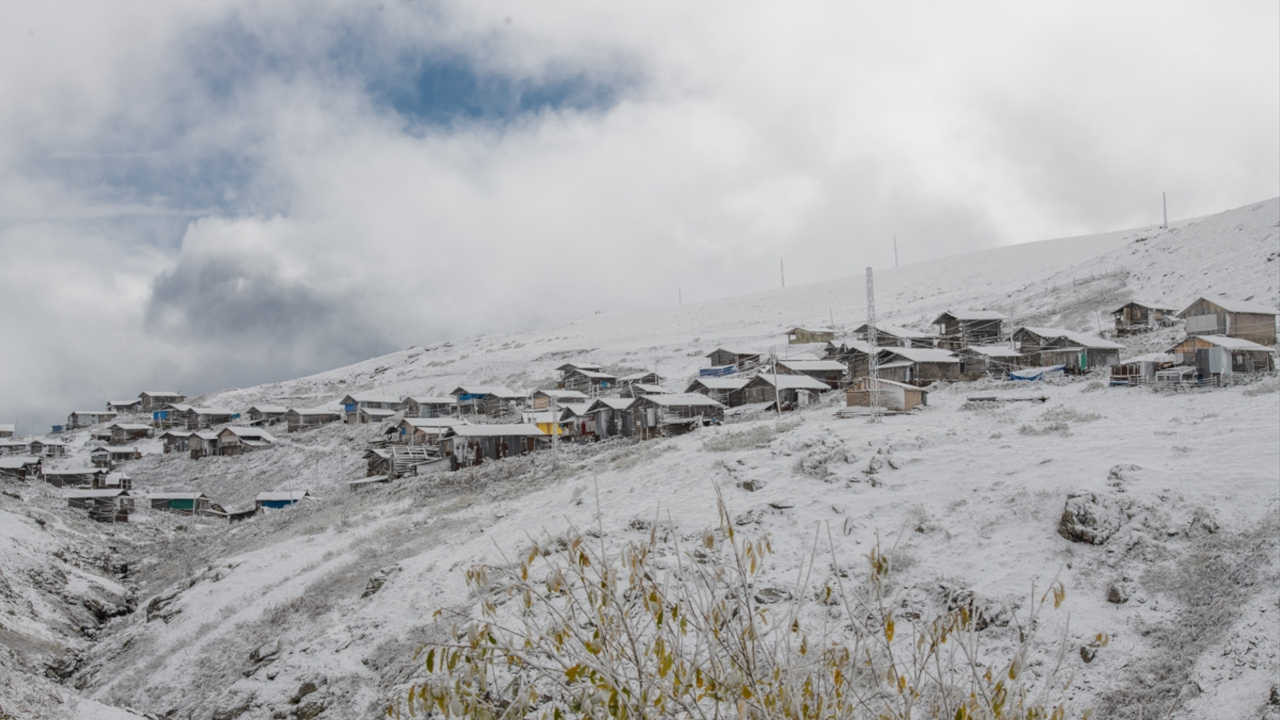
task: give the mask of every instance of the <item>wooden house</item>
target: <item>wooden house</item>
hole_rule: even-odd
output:
[[[712,368],[729,368],[728,372],[714,374],[727,374],[731,372],[740,372],[758,367],[761,362],[761,353],[726,349],[722,347],[714,350],[706,355]]]
[[[364,407],[358,410],[356,416],[356,424],[375,424],[389,421],[399,414],[399,411],[393,409]]]
[[[174,452],[183,453],[189,451],[189,441],[193,433],[187,430],[174,430],[170,429],[162,433],[157,437],[162,441],[165,454]]]
[[[568,366],[562,366],[561,370],[562,374],[560,384],[562,389],[578,391],[593,397],[609,391],[617,386],[619,380],[613,374],[597,370]]]
[[[139,394],[139,400],[141,404],[140,411],[148,413],[163,409],[165,405],[176,403],[182,403],[186,400],[186,396],[180,393],[165,391],[145,391]]]
[[[465,424],[465,421],[447,418],[427,418],[405,417],[395,427],[395,433],[405,445],[422,445],[437,446],[442,438],[456,425]]]
[[[744,399],[746,404],[780,402],[783,410],[805,407],[817,401],[819,395],[832,389],[827,383],[807,375],[795,374],[778,374],[763,372],[758,374],[747,383],[743,390]]]
[[[109,411],[76,410],[68,415],[66,426],[69,429],[75,429],[88,427],[102,423],[109,422],[115,419],[116,413]]]
[[[1045,367],[1064,365],[1067,371],[1075,373],[1112,365],[1118,362],[1123,346],[1094,335],[1057,328],[1023,326],[1015,330],[1012,337],[1019,350],[1027,359],[1028,364]]]
[[[259,493],[255,499],[255,510],[259,512],[270,509],[280,509],[289,507],[300,502],[304,499],[310,498],[309,492],[305,490],[286,490],[282,491],[272,491]]]
[[[18,480],[30,480],[39,478],[42,473],[42,459],[37,457],[21,455],[0,456],[0,476]]]
[[[373,488],[379,485],[385,485],[390,483],[392,479],[386,475],[376,475],[372,476],[368,476],[347,481],[348,489],[354,492],[363,490]]]
[[[881,348],[877,356],[877,375],[881,378],[919,386],[927,385],[936,381],[953,381],[961,379],[959,358],[953,353],[947,350],[938,348],[896,348]]]
[[[848,377],[855,378],[867,375],[869,371],[870,360],[873,350],[866,342],[854,340],[832,348],[833,358],[846,365]]]
[[[711,398],[727,407],[736,407],[745,403],[744,389],[749,381],[748,377],[732,376],[730,377],[699,377],[694,379],[685,390],[685,393],[698,393]]]
[[[938,341],[937,347],[950,350],[961,349],[971,344],[988,345],[999,344],[1002,338],[1002,327],[1005,317],[997,312],[985,310],[949,310],[939,315],[933,323],[937,328]]]
[[[90,458],[93,466],[104,468],[111,468],[120,463],[136,460],[142,457],[141,451],[136,446],[120,446],[100,445],[93,448],[90,453]]]
[[[209,456],[219,455],[219,436],[217,432],[210,430],[193,431],[188,439],[188,452],[190,457],[194,459]]]
[[[265,404],[258,404],[252,406],[247,409],[246,414],[248,420],[251,424],[262,425],[271,425],[283,421],[288,409],[284,406]]]
[[[142,401],[140,398],[131,400],[122,400],[108,401],[106,404],[106,409],[119,415],[141,414],[142,410]]]
[[[1186,334],[1191,335],[1210,335],[1244,339],[1262,345],[1276,346],[1276,309],[1269,305],[1254,301],[1247,302],[1219,297],[1213,299],[1201,296],[1177,314],[1186,320]]]
[[[116,445],[120,445],[141,439],[147,438],[151,436],[153,432],[153,428],[149,425],[137,423],[114,423],[109,426],[111,432],[110,439],[110,443]]]
[[[369,448],[363,453],[363,458],[366,462],[367,467],[366,476],[390,476],[393,471],[393,452],[388,448]]]
[[[27,454],[39,457],[54,458],[65,457],[67,450],[65,442],[53,440],[37,440],[30,441]]]
[[[107,472],[94,475],[91,480],[91,484],[92,489],[123,489],[128,490],[132,489],[132,480],[128,475],[122,472]]]
[[[108,471],[102,468],[92,467],[72,467],[74,468],[46,469],[42,475],[46,482],[56,487],[63,488],[93,488],[99,485],[98,478],[106,475]]]
[[[663,380],[656,372],[650,371],[639,371],[618,377],[618,385],[623,388],[638,384],[660,386]]]
[[[5,439],[12,438],[15,434],[16,427],[15,424],[9,423],[0,424],[0,439]]]
[[[487,459],[492,460],[521,455],[536,451],[548,443],[551,436],[544,433],[535,425],[527,423],[487,423],[458,425],[441,442],[442,452],[454,468],[479,464]]]
[[[226,512],[222,507],[212,502],[210,498],[203,493],[192,491],[185,492],[157,492],[149,493],[146,497],[149,507],[153,510],[169,512],[177,514],[193,516],[198,515],[220,517],[224,517]]]
[[[501,385],[468,385],[457,386],[450,394],[454,397],[459,416],[474,415],[483,415],[491,417],[500,417],[506,415],[514,416],[527,404],[528,400],[526,395]]]
[[[20,440],[8,439],[0,439],[0,456],[13,455],[27,455],[29,450],[29,443]]]
[[[1022,367],[1026,364],[1026,359],[1020,351],[1008,345],[971,345],[956,352],[960,360],[960,372],[965,379],[975,379],[986,376],[1000,378],[1004,377],[1009,371]]]
[[[170,403],[151,412],[152,424],[156,429],[179,428],[187,428],[191,413],[195,410],[194,406],[183,403]]]
[[[614,437],[631,437],[634,431],[633,423],[634,418],[629,409],[637,400],[626,398],[596,398],[585,411],[588,416],[592,418],[596,436],[603,439]]]
[[[407,396],[401,399],[401,408],[406,418],[430,418],[447,417],[453,415],[456,410],[456,399],[449,395],[419,395],[417,396]]]
[[[89,518],[102,522],[127,522],[129,514],[134,510],[133,500],[128,490],[122,489],[78,489],[64,490],[63,495],[70,507],[89,510]]]
[[[1111,311],[1113,317],[1115,333],[1120,336],[1146,332],[1156,328],[1172,325],[1176,316],[1176,310],[1170,303],[1138,300],[1135,299]]]
[[[934,347],[937,339],[929,333],[883,322],[877,322],[874,327],[875,331],[875,345],[882,346],[918,347],[925,348]],[[854,336],[865,343],[869,342],[870,326],[864,323],[854,329]]]
[[[1171,353],[1148,353],[1123,360],[1111,366],[1110,384],[1131,386],[1154,383],[1157,373],[1175,366],[1180,362],[1180,357]]]
[[[376,392],[363,392],[345,395],[340,402],[343,408],[343,421],[348,424],[356,424],[369,422],[372,415],[367,413],[362,417],[359,411],[366,410],[373,410],[390,411],[385,413],[373,413],[379,417],[374,421],[380,421],[394,414],[400,410],[400,398],[382,393]]]
[[[528,410],[521,413],[521,422],[534,425],[546,435],[564,436],[568,431],[565,424],[561,422],[560,418],[566,411],[562,408],[557,411],[553,409],[537,410]],[[571,405],[586,405],[586,403],[575,403]]]
[[[1275,349],[1244,339],[1232,337],[1211,335],[1191,335],[1169,349],[1169,353],[1177,356],[1181,364],[1195,367],[1197,376],[1203,379],[1224,379],[1238,373],[1268,372],[1275,369]]]
[[[240,414],[227,409],[221,408],[193,407],[186,413],[186,428],[191,431],[206,429],[219,425],[227,424],[239,419]]]
[[[786,334],[788,344],[801,344],[824,343],[833,341],[836,334],[834,329],[814,329],[799,327],[795,327],[788,330]]]
[[[832,389],[839,387],[843,384],[843,380],[848,369],[847,365],[837,360],[779,359],[776,362],[778,374],[804,375],[818,380],[828,385]],[[765,372],[761,374],[769,374]]]
[[[699,393],[673,393],[658,395],[648,395],[637,398],[631,406],[633,432],[642,439],[683,433],[702,425],[723,422],[725,406],[712,398]]]
[[[304,408],[298,409],[292,408],[287,411],[285,416],[289,432],[300,431],[340,420],[342,416],[341,412],[335,409],[325,408]]]
[[[271,434],[261,428],[240,426],[227,426],[217,433],[217,454],[225,456],[232,456],[239,455],[274,444],[275,440]]]
[[[594,417],[587,412],[592,402],[589,401],[574,403],[566,403],[559,408],[559,417],[556,419],[561,429],[561,434],[564,438],[573,440],[582,439],[589,439],[595,436]]]
[[[631,383],[622,386],[621,396],[625,398],[634,398],[648,394],[668,394],[673,392],[662,385],[646,383]]]
[[[537,389],[530,396],[530,408],[534,410],[543,410],[568,403],[576,403],[587,402],[591,399],[589,395],[578,390],[554,389]]]
[[[914,385],[883,379],[873,380],[867,377],[857,378],[846,392],[846,406],[851,407],[870,407],[874,396],[876,407],[903,412],[927,405],[927,390]],[[872,391],[873,383],[876,390]]]

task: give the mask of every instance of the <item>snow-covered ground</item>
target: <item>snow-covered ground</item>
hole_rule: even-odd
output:
[[[344,481],[363,474],[362,451],[374,428],[339,426],[282,436],[282,445],[238,458],[145,457],[127,469],[140,489],[198,489],[227,506],[242,506],[263,489],[308,488],[315,497],[303,505],[233,525],[140,511],[128,526],[96,526],[39,487],[8,485],[0,501],[0,581],[0,708],[20,718],[109,717],[102,706],[181,718],[374,717],[419,674],[413,651],[440,632],[431,611],[467,603],[462,571],[573,527],[599,526],[610,544],[641,539],[638,520],[670,522],[679,536],[715,526],[717,486],[747,533],[768,533],[776,552],[759,583],[790,587],[817,534],[834,537],[836,558],[855,568],[876,540],[893,550],[896,601],[927,616],[943,607],[945,590],[971,590],[991,609],[1024,609],[1031,591],[1060,578],[1068,600],[1048,621],[1056,627],[1069,618],[1071,702],[1105,717],[1248,718],[1264,715],[1280,662],[1280,385],[1273,376],[1247,385],[1179,393],[1107,387],[1096,378],[1042,385],[964,382],[930,394],[928,410],[872,423],[834,417],[837,398],[779,420],[767,415],[667,440],[585,445],[351,493]],[[1175,226],[1023,245],[876,273],[880,315],[901,325],[923,325],[947,307],[997,308],[1022,323],[1094,330],[1109,323],[1108,311],[1130,297],[1173,299],[1175,305],[1217,291],[1276,306],[1280,271],[1280,199]],[[406,394],[448,390],[464,380],[533,388],[548,382],[565,359],[592,359],[619,370],[654,368],[680,386],[716,345],[785,351],[781,333],[794,325],[861,324],[865,292],[857,279],[630,315],[600,315],[551,331],[416,347],[311,377],[210,395],[199,402],[240,408],[261,400],[310,407],[366,387]],[[1085,493],[1118,519],[1115,531],[1101,546],[1072,542],[1057,532],[1067,496]],[[1172,331],[1126,339],[1132,354],[1168,347]],[[986,407],[965,402],[974,394],[1048,399]],[[1075,650],[1100,632],[1112,638],[1088,664]],[[996,649],[1012,644],[1012,629],[995,625],[983,633]],[[66,681],[41,677],[52,662]],[[1128,601],[1108,602],[1113,586]]]

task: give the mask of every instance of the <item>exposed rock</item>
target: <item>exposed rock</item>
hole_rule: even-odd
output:
[[[776,510],[785,510],[794,508],[796,504],[792,501],[779,499],[768,503],[770,507]]]
[[[401,571],[401,566],[397,565],[392,565],[380,569],[373,574],[368,581],[364,590],[361,595],[361,598],[367,598],[378,592],[390,578]]]
[[[148,622],[158,619],[162,620],[167,623],[175,616],[181,613],[181,608],[176,608],[169,611],[169,607],[177,597],[181,594],[182,590],[180,589],[164,595],[159,595],[152,598],[148,603],[146,607],[146,617]]]
[[[792,594],[787,590],[782,588],[766,587],[756,591],[754,598],[758,603],[765,604],[773,604],[792,599]]]
[[[734,519],[735,525],[742,526],[759,523],[763,516],[762,510],[757,509],[751,509],[737,515]]]
[[[981,596],[971,589],[955,587],[944,581],[938,585],[943,601],[948,612],[967,607],[971,616],[974,631],[982,631],[991,626],[1002,627],[1008,626],[1012,618],[1012,613],[1006,605],[998,601]]]
[[[280,652],[281,648],[279,639],[273,639],[253,649],[249,656],[249,661],[260,664],[273,661]]]
[[[68,653],[52,659],[45,663],[45,675],[50,678],[55,680],[64,681],[71,677],[77,670],[81,662],[81,658],[74,653]]]
[[[762,479],[745,479],[737,482],[737,487],[738,487],[749,492],[753,492],[761,490],[766,486],[766,482]]]
[[[1270,688],[1268,703],[1273,706],[1280,706],[1280,686],[1272,685]]]
[[[249,710],[254,700],[254,695],[250,693],[246,695],[238,696],[232,701],[234,704],[214,711],[211,716],[211,720],[233,720],[239,717]]]
[[[321,685],[326,684],[326,679],[322,676],[317,678],[304,680],[289,700],[289,703],[296,705],[300,703],[304,697],[317,691]]]
[[[1112,582],[1109,586],[1107,592],[1107,601],[1114,604],[1123,604],[1128,602],[1130,598],[1130,594],[1126,585],[1120,582]]]
[[[1117,464],[1110,469],[1108,473],[1107,484],[1118,492],[1124,492],[1124,487],[1132,479],[1132,475],[1142,470],[1141,466],[1134,464]]]
[[[323,712],[326,706],[323,702],[313,701],[299,707],[293,714],[299,720],[309,720],[318,716]]]
[[[1185,531],[1186,535],[1193,538],[1204,537],[1208,535],[1216,534],[1220,529],[1220,524],[1210,511],[1204,508],[1197,508],[1192,512],[1192,517]]]
[[[1096,656],[1097,652],[1097,648],[1090,645],[1083,645],[1080,649],[1080,656],[1085,663],[1091,663]]]
[[[1096,545],[1102,545],[1116,533],[1128,518],[1124,505],[1114,498],[1093,493],[1069,494],[1057,527],[1059,534],[1068,540]]]

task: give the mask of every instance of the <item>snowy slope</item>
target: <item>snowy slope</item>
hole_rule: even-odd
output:
[[[670,440],[637,443],[617,441],[487,464],[479,469],[350,493],[344,481],[363,474],[360,454],[375,428],[338,426],[283,437],[281,446],[237,458],[146,457],[128,470],[141,490],[197,488],[225,505],[244,505],[260,490],[306,487],[316,496],[301,506],[232,526],[141,512],[129,527],[97,528],[35,489],[0,502],[0,529],[23,550],[0,567],[21,596],[36,592],[26,570],[65,545],[94,546],[110,536],[131,563],[127,581],[86,579],[83,583],[136,596],[137,612],[107,621],[92,643],[63,623],[20,612],[22,626],[0,614],[0,627],[72,647],[82,658],[69,682],[91,701],[170,716],[263,718],[304,711],[337,718],[373,717],[420,672],[412,653],[440,631],[430,612],[467,603],[462,571],[574,526],[599,525],[613,545],[640,538],[631,521],[659,518],[686,536],[715,525],[714,488],[720,486],[748,532],[770,534],[777,553],[761,582],[787,587],[818,532],[831,528],[838,556],[856,567],[877,537],[894,549],[901,603],[928,614],[940,607],[939,587],[970,590],[994,606],[1021,608],[1030,590],[1058,577],[1067,585],[1072,647],[1101,632],[1113,638],[1090,664],[1072,654],[1073,702],[1106,710],[1098,717],[1154,717],[1259,717],[1280,664],[1275,626],[1280,583],[1276,488],[1280,485],[1280,387],[1273,378],[1250,386],[1179,395],[1106,388],[1089,380],[1033,388],[1049,402],[973,410],[964,401],[968,394],[1026,395],[1029,389],[992,383],[961,384],[930,395],[928,411],[875,424],[834,418],[830,404],[795,413],[784,423],[767,416]],[[877,303],[886,320],[919,327],[948,307],[992,308],[1016,315],[1014,321],[1097,331],[1098,315],[1131,297],[1166,297],[1180,302],[1226,287],[1234,297],[1277,305],[1280,198],[1174,226],[1036,243],[877,272]],[[565,359],[591,358],[619,371],[656,367],[676,387],[706,362],[701,354],[719,345],[784,351],[782,332],[793,325],[859,325],[866,291],[856,278],[644,313],[595,316],[555,330],[416,347],[307,378],[214,394],[206,402],[241,407],[264,400],[307,407],[333,401],[352,390],[374,388],[394,393],[447,391],[464,380],[531,388],[550,381]],[[1103,547],[1068,542],[1055,531],[1067,494],[1083,490],[1129,505],[1129,519]],[[8,658],[21,681],[0,686],[0,708],[9,709],[28,687],[73,692],[38,678],[41,660]],[[1135,353],[1174,339],[1171,332],[1127,340]],[[52,705],[35,717],[107,717]],[[1106,602],[1108,586],[1118,581],[1132,593],[1123,606]],[[58,520],[45,531],[22,519],[27,511]],[[1012,630],[993,627],[986,641],[1007,648]]]

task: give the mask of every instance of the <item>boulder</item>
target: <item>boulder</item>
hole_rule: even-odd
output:
[[[361,598],[367,598],[378,592],[390,578],[401,571],[400,565],[392,565],[380,569],[373,574],[368,581],[365,588],[361,594]]]
[[[1117,581],[1110,584],[1107,591],[1107,601],[1114,604],[1123,604],[1128,602],[1130,598],[1130,594],[1128,588],[1124,583]]]
[[[754,595],[754,599],[761,604],[773,604],[792,599],[792,594],[787,590],[782,588],[770,587],[766,587],[758,590]]]
[[[1071,541],[1096,545],[1103,545],[1117,532],[1128,519],[1124,504],[1114,498],[1094,493],[1081,493],[1068,496],[1058,524],[1058,531],[1061,536]]]

